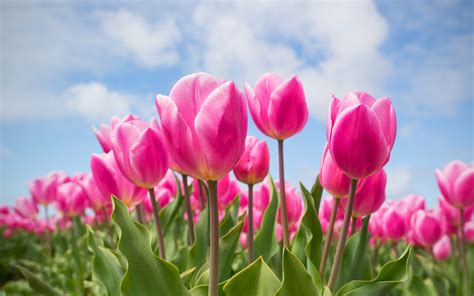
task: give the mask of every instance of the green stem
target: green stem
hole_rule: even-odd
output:
[[[149,188],[148,190],[152,205],[153,210],[153,214],[157,233],[157,237],[159,250],[160,257],[164,260],[166,260],[165,249],[164,241],[163,236],[160,219],[159,216],[160,207],[155,198],[154,188]]]
[[[351,233],[351,236],[355,234],[356,233],[357,223],[357,217],[352,217]]]
[[[278,139],[278,144],[279,164],[279,168],[280,200],[280,207],[281,211],[280,211],[282,226],[283,242],[285,247],[288,248],[290,244],[289,239],[289,235],[288,220],[286,204],[285,191],[285,183],[284,168],[283,145],[283,140]]]
[[[76,283],[75,286],[77,295],[84,295],[83,278],[83,273],[81,260],[81,256],[79,252],[77,244],[79,237],[79,230],[80,218],[77,216],[73,218],[73,227],[71,239],[71,243],[72,251],[74,259],[75,279]]]
[[[189,193],[188,186],[188,182],[187,175],[182,174],[183,186],[183,190],[186,209],[187,217],[188,231],[189,245],[192,245],[195,239],[194,231],[194,227],[193,214],[191,206]]]
[[[206,201],[205,190],[203,188],[204,185],[203,185],[201,180],[198,181],[199,186],[200,200],[200,204],[201,210],[205,210],[204,209],[206,205]]]
[[[334,226],[337,214],[338,204],[339,206],[339,199],[334,197],[334,201],[328,228],[326,234],[327,232],[327,237],[324,244],[322,256],[319,269],[322,281],[323,280],[324,282],[324,274],[330,247],[333,235],[334,230]]]
[[[247,237],[248,253],[249,251],[248,258],[248,263],[250,264],[253,260],[253,248],[254,240],[253,219],[253,184],[248,184],[248,232]]]
[[[345,212],[343,223],[343,227],[340,233],[340,237],[337,245],[335,257],[332,268],[328,284],[329,289],[332,291],[336,282],[338,275],[339,270],[343,255],[348,232],[348,230],[354,203],[354,198],[357,184],[358,180],[354,179],[351,179],[351,182],[349,194],[348,201]]]
[[[219,223],[218,219],[217,186],[217,181],[208,181],[209,190],[210,192],[209,199],[210,221],[210,269],[208,295],[211,296],[218,296],[218,281],[219,239]]]
[[[373,269],[374,271],[377,265],[378,257],[379,253],[380,243],[377,239],[375,239],[374,252],[372,256],[372,263]]]
[[[469,271],[466,256],[466,249],[464,227],[465,223],[464,210],[463,208],[460,209],[461,223],[460,228],[461,236],[460,246],[461,253],[461,257],[463,269],[463,295],[470,295],[470,284]]]

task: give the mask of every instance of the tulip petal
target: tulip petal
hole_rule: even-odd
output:
[[[329,106],[328,112],[328,116],[326,126],[326,131],[327,141],[330,142],[330,139],[333,126],[336,119],[336,117],[339,112],[339,107],[340,101],[337,97],[333,96]]]
[[[389,150],[377,116],[365,105],[359,104],[348,108],[341,113],[337,118],[333,128],[330,145],[331,155],[339,167],[349,176],[354,179],[360,179],[369,176],[382,167],[384,162],[389,154]]]
[[[371,108],[377,116],[381,124],[382,130],[385,136],[386,141],[390,148],[392,148],[395,140],[397,127],[396,115],[391,102],[389,98],[385,97],[378,100],[373,104]]]
[[[268,109],[268,114],[270,125],[277,139],[285,139],[301,131],[304,127],[308,118],[308,109],[306,104],[304,91],[301,83],[295,75],[293,77],[279,85],[272,93]]]
[[[454,185],[454,195],[456,198],[457,205],[456,206],[464,208],[471,206],[474,202],[474,168],[468,168],[458,177]]]
[[[124,176],[126,176],[131,182],[135,183],[140,179],[136,176],[135,171],[131,166],[130,159],[130,150],[132,146],[138,139],[140,135],[141,129],[145,127],[143,126],[142,121],[132,121],[119,124],[116,128],[112,138],[113,144],[112,146],[117,165]],[[135,122],[135,124],[131,123]]]
[[[202,106],[195,120],[195,129],[206,158],[207,168],[201,168],[201,173],[200,177],[206,180],[217,180],[221,178],[234,168],[243,152],[245,147],[245,139],[247,131],[247,116],[245,103],[239,91],[233,82],[227,82],[211,93]]]

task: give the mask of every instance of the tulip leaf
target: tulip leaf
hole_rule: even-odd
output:
[[[292,247],[292,251],[302,262],[306,262],[306,268],[313,279],[318,288],[318,292],[323,290],[322,283],[319,272],[316,266],[319,266],[323,247],[322,242],[322,230],[316,209],[314,206],[313,199],[308,190],[300,182],[301,189],[305,204],[305,212],[303,216],[300,228],[297,233]]]
[[[195,227],[195,240],[189,250],[187,266],[188,269],[194,267],[200,269],[206,261],[207,257],[209,238],[209,229],[208,210],[207,206],[200,214],[199,220]]]
[[[28,282],[31,289],[36,292],[40,294],[51,295],[59,295],[57,296],[64,294],[52,287],[47,283],[35,275],[34,273],[27,269],[19,265],[16,265],[17,270],[18,269]]]
[[[220,281],[222,281],[228,278],[230,274],[233,260],[235,256],[234,255],[236,251],[239,244],[241,231],[242,230],[245,219],[242,219],[238,224],[228,231],[228,233],[223,236],[219,239],[219,266],[218,277]]]
[[[234,227],[237,222],[237,217],[235,213],[236,211],[234,210],[237,205],[237,208],[240,204],[240,195],[237,195],[235,199],[227,206],[225,215],[219,226],[219,232],[222,236],[222,234],[226,234],[232,227]]]
[[[412,246],[408,246],[400,258],[385,264],[381,269],[377,277],[371,280],[358,280],[352,281],[346,284],[337,292],[336,296],[345,295],[386,295],[389,291],[400,283],[406,281],[408,277],[408,272],[412,250]]]
[[[313,280],[311,275],[306,271],[305,267],[297,257],[290,252],[285,248],[283,256],[283,276],[282,285],[277,295],[281,296],[285,296],[298,295],[304,296],[321,295],[321,290],[315,284]]]
[[[126,268],[121,265],[119,259],[108,249],[103,247],[103,242],[92,229],[88,226],[88,244],[89,248],[94,254],[92,261],[92,278],[103,285],[107,292],[107,295],[120,295],[120,284],[125,272]]]
[[[180,215],[180,210],[184,200],[184,198],[182,195],[180,190],[178,190],[178,193],[175,199],[172,201],[165,207],[160,210],[160,220],[162,227],[163,233],[165,234],[169,232],[169,230],[172,226],[174,221],[178,218],[182,218],[182,215]],[[180,185],[178,181],[178,189]]]
[[[188,295],[188,292],[182,282],[177,268],[173,264],[161,259],[155,255],[151,248],[151,237],[150,233],[143,225],[133,221],[130,216],[127,207],[121,201],[114,197],[113,202],[114,207],[112,217],[113,220],[116,225],[119,236],[118,249],[123,253],[127,260],[128,264],[128,268],[121,283],[120,290],[123,295]]]
[[[196,271],[196,268],[194,267],[192,268],[187,270],[181,273],[180,276],[183,283],[187,286],[189,286],[189,284]]]
[[[314,206],[317,212],[319,212],[320,203],[322,198],[323,188],[320,183],[320,180],[319,175],[318,175],[314,184],[313,183],[313,187],[311,189],[311,193],[310,193],[313,198],[314,202]]]
[[[271,269],[267,266],[262,257],[259,257],[257,260],[236,274],[230,279],[226,283],[223,288],[225,295],[232,296],[259,296],[274,295],[279,290],[281,283]]]
[[[272,178],[270,177],[271,188],[270,189],[270,196],[271,200],[269,205],[265,211],[262,222],[260,230],[256,233],[254,241],[254,257],[262,256],[267,263],[270,259],[278,250],[276,235],[276,228],[278,207],[279,203],[278,200],[278,196],[276,188]]]

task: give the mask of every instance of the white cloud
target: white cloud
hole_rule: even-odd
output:
[[[88,83],[82,83],[71,86],[63,95],[67,108],[69,112],[79,114],[87,118],[96,120],[98,119],[107,120],[113,116],[123,116],[130,113],[132,103],[135,99],[133,96],[109,90],[105,85],[97,82],[92,82]]]
[[[115,42],[111,47],[118,45],[126,55],[130,54],[139,64],[149,67],[154,67],[164,65],[172,65],[178,62],[179,56],[176,47],[181,38],[180,32],[174,20],[170,19],[157,18],[156,22],[152,23],[147,22],[143,17],[125,10],[120,10],[112,13],[108,12],[101,15],[101,24],[106,34],[112,37]]]
[[[412,171],[409,167],[405,166],[398,166],[400,167],[386,169],[387,177],[387,185],[386,189],[387,197],[391,199],[395,197],[399,197],[404,194],[407,194],[412,184],[413,175]]]

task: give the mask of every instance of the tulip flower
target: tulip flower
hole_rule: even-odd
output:
[[[173,200],[177,194],[177,183],[176,178],[172,171],[168,170],[165,176],[155,188],[154,187],[156,200],[159,204],[160,208],[162,208],[169,204]],[[145,209],[147,213],[152,214],[153,210],[151,201],[149,198],[144,200]]]
[[[353,210],[352,215],[354,217],[361,217],[369,215],[377,211],[382,205],[386,198],[385,191],[387,180],[386,174],[383,169],[369,177],[363,179],[358,183],[357,190],[355,194]],[[341,204],[345,207],[347,203],[347,199],[343,199]]]
[[[169,96],[157,95],[156,104],[162,126],[162,130],[170,155],[170,168],[182,174],[185,198],[187,205],[188,221],[192,221],[190,208],[189,193],[187,189],[187,175],[202,180],[208,181],[210,194],[210,262],[209,295],[217,295],[219,234],[218,229],[217,181],[229,173],[236,165],[244,151],[247,131],[247,115],[245,102],[240,92],[232,81],[225,82],[205,73],[194,73],[180,79],[173,87]]]
[[[442,215],[446,218],[446,222],[451,225],[456,227],[460,227],[461,223],[461,217],[459,209],[453,206],[442,196],[441,195],[438,199],[439,203],[439,208],[441,212]],[[468,221],[474,212],[474,205],[464,209],[464,217],[465,221]]]
[[[444,235],[439,241],[434,244],[432,252],[433,252],[433,257],[437,259],[438,260],[444,260],[448,258],[451,254],[452,250],[451,246],[451,242],[450,238],[446,235]]]
[[[99,188],[95,180],[91,174],[86,174],[77,181],[83,188],[86,193],[87,198],[89,206],[96,212],[96,216],[99,211],[111,206],[111,202],[110,198],[104,195]]]
[[[426,247],[431,247],[441,238],[442,234],[442,228],[440,220],[433,211],[429,210],[418,210],[413,214],[410,227],[412,232],[412,237],[415,243],[420,244]]]
[[[352,211],[357,180],[368,177],[378,171],[388,162],[395,139],[396,133],[396,116],[390,100],[386,97],[376,100],[367,93],[355,92],[347,95],[341,100],[334,97],[330,104],[327,122],[327,138],[330,152],[333,159],[339,168],[351,178],[351,188],[349,195],[343,227],[336,251],[335,259],[328,284],[328,288],[332,289],[337,279],[350,221],[349,215]]]
[[[37,215],[39,210],[36,204],[31,198],[27,197],[21,197],[16,200],[15,207],[15,212],[21,216],[25,218],[34,219]]]
[[[335,198],[340,198],[348,196],[350,185],[350,179],[337,165],[334,161],[331,155],[328,144],[326,144],[324,148],[321,163],[319,175],[319,179],[322,187],[328,192]]]
[[[288,138],[300,132],[304,127],[308,118],[308,109],[306,103],[303,87],[297,76],[293,76],[288,80],[285,81],[277,75],[273,73],[268,73],[260,77],[253,90],[246,82],[245,89],[251,115],[256,125],[262,133],[278,141],[279,161],[280,188],[280,206],[282,210],[283,220],[283,238],[285,247],[289,248],[289,237],[288,220],[286,207],[285,190],[284,166],[283,153],[283,141]]]
[[[115,196],[126,204],[131,209],[141,202],[146,196],[146,191],[130,182],[120,171],[117,164],[112,151],[99,155],[94,153],[91,158],[91,170],[95,181],[99,189],[105,197],[111,200],[112,195]]]
[[[471,220],[466,223],[464,227],[464,232],[466,240],[471,243],[474,243],[474,220]]]
[[[58,209],[64,216],[69,217],[79,216],[79,215],[83,214],[87,204],[87,195],[85,191],[81,185],[73,181],[70,181],[59,186],[57,192],[57,199],[56,204]]]
[[[126,122],[139,119],[137,116],[133,115],[129,115],[122,119],[121,119],[117,117],[113,117],[110,121],[110,125],[108,126],[104,124],[100,125],[99,129],[94,128],[93,126],[93,130],[95,134],[97,139],[103,150],[103,152],[107,153],[112,150],[112,140],[111,138],[114,130],[117,125],[121,122]]]
[[[256,138],[252,136],[247,136],[245,144],[245,150],[233,171],[238,180],[248,185],[248,220],[249,228],[246,240],[248,243],[249,259],[249,263],[253,261],[253,241],[254,237],[253,226],[253,185],[262,182],[268,173],[269,167],[269,152],[267,144],[264,140],[260,141]]]
[[[399,241],[405,234],[405,224],[404,217],[400,214],[398,210],[395,206],[390,206],[384,213],[382,217],[382,224],[384,228],[384,233],[387,238],[394,241]]]

